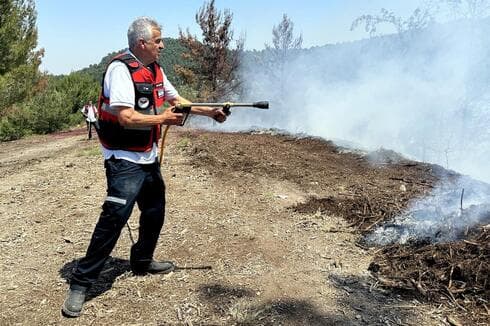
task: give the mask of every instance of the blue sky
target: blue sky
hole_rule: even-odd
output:
[[[54,74],[65,74],[99,62],[101,58],[109,53],[127,47],[126,33],[129,24],[136,17],[146,15],[156,18],[163,25],[165,37],[178,37],[179,27],[185,30],[189,28],[192,33],[199,35],[199,30],[194,20],[195,14],[205,1],[198,0],[150,1],[152,2],[121,0],[85,0],[81,1],[63,0],[35,0],[38,15],[37,22],[39,35],[38,47],[46,49],[41,69]],[[294,22],[296,34],[303,34],[303,47],[308,47],[358,39],[368,36],[360,29],[350,32],[350,25],[355,18],[363,14],[377,14],[381,8],[392,10],[399,16],[408,17],[423,0],[306,0],[302,1],[278,0],[216,0],[216,5],[219,10],[228,9],[233,13],[233,29],[236,36],[244,34],[246,40],[245,45],[246,49],[263,49],[265,43],[271,43],[272,35],[272,27],[280,22],[284,13]]]

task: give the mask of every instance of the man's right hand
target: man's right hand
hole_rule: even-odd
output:
[[[165,110],[161,116],[162,118],[162,124],[167,125],[181,125],[185,116],[181,113],[176,113],[172,111],[174,107],[170,107]]]

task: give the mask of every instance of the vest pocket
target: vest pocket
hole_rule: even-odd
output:
[[[148,94],[152,95],[153,93],[153,84],[149,83],[135,83],[135,85],[137,92],[144,94]]]

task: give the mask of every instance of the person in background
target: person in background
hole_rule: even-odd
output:
[[[81,109],[82,113],[86,119],[87,130],[88,134],[88,140],[92,139],[92,127],[96,124],[97,120],[97,109],[92,103],[92,101],[90,101]]]
[[[161,174],[157,148],[161,125],[180,125],[183,120],[183,114],[174,112],[173,108],[177,103],[191,103],[181,96],[168,80],[157,61],[164,47],[161,27],[154,19],[147,17],[139,17],[131,23],[128,32],[128,50],[112,59],[105,72],[103,79],[103,85],[98,105],[99,112],[97,133],[102,146],[107,182],[107,193],[99,219],[96,225],[85,256],[79,260],[71,275],[68,293],[62,307],[62,314],[68,317],[80,316],[87,292],[97,279],[136,203],[141,211],[139,223],[139,234],[137,242],[130,249],[130,268],[135,275],[150,273],[168,273],[174,270],[174,264],[169,261],[160,262],[152,259],[164,221],[165,203],[165,185]],[[226,121],[226,115],[221,108],[201,107],[193,107],[191,113],[209,117],[219,122]],[[169,102],[170,108],[164,109],[164,102]]]

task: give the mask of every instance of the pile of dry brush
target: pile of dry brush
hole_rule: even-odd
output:
[[[412,243],[404,245],[396,244],[385,247],[377,254],[369,268],[377,279],[383,286],[411,291],[415,291],[425,298],[433,302],[443,303],[457,308],[462,312],[470,312],[469,317],[473,320],[487,320],[489,313],[490,287],[490,225],[486,225],[474,229],[471,235],[467,239],[449,243]]]
[[[490,312],[490,224],[478,226],[464,233],[458,241],[442,243],[432,243],[428,240],[420,241],[413,241],[406,244],[393,244],[378,248],[374,259],[370,266],[370,270],[381,286],[400,290],[420,296],[431,302],[440,303],[453,307],[473,321],[487,320]],[[364,196],[355,196],[343,199],[333,197],[323,198],[311,198],[308,203],[297,205],[296,211],[318,210],[343,216],[356,228],[363,234],[369,233],[376,226],[388,221],[401,212],[406,204],[405,198],[401,199],[401,204],[394,206],[392,198],[383,195],[374,197],[374,204]],[[376,211],[370,207],[376,207]]]

